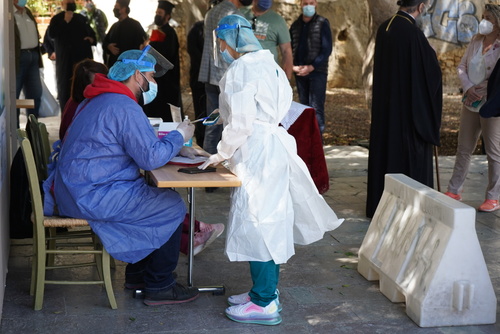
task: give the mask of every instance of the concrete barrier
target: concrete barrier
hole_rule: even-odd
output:
[[[385,179],[385,187],[383,195],[360,249],[359,254],[358,272],[368,280],[380,280],[380,291],[393,302],[406,302],[406,314],[420,327],[451,326],[489,324],[495,323],[497,301],[475,230],[475,209],[452,199],[402,174],[386,174]]]

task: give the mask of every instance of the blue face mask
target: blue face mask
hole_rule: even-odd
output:
[[[144,74],[143,75],[141,71],[141,75],[147,80],[149,85],[149,89],[145,92],[139,84],[139,86],[142,92],[143,97],[144,101],[144,105],[148,104],[154,100],[156,98],[158,90],[158,86],[156,82],[149,81]]]
[[[19,7],[25,7],[27,2],[27,0],[19,0],[17,4]]]
[[[313,5],[307,5],[303,7],[303,15],[307,17],[310,17],[314,16],[315,12],[315,6]]]
[[[235,60],[231,55],[228,50],[227,47],[225,50],[221,52],[221,57],[222,55],[223,60],[230,64]]]

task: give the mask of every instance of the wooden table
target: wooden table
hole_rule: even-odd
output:
[[[188,273],[188,286],[192,286],[193,282],[192,277],[194,257],[193,252],[195,221],[195,195],[194,188],[199,187],[237,187],[241,186],[241,182],[236,176],[220,165],[217,168],[216,172],[193,174],[189,174],[178,172],[178,169],[182,167],[178,165],[169,164],[149,172],[148,173],[151,180],[157,187],[163,188],[188,187],[188,198],[190,218],[189,236]],[[199,292],[212,292],[215,294],[224,294],[224,286],[218,286],[216,287],[199,287]]]

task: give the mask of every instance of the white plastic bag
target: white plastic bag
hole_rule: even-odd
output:
[[[58,116],[60,109],[60,107],[57,101],[53,96],[47,87],[44,81],[43,77],[41,77],[42,91],[41,102],[39,112],[39,117],[49,117]]]

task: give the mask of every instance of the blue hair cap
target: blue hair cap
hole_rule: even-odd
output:
[[[239,53],[243,53],[262,50],[262,46],[255,36],[250,23],[242,16],[233,14],[226,16],[219,21],[216,31],[216,36],[226,42],[234,50]]]
[[[156,61],[154,57],[150,54],[149,54],[147,49],[141,50],[129,50],[121,53],[117,60],[114,64],[110,69],[108,75],[109,79],[121,82],[127,80],[137,69],[141,72],[154,72],[155,70]]]

